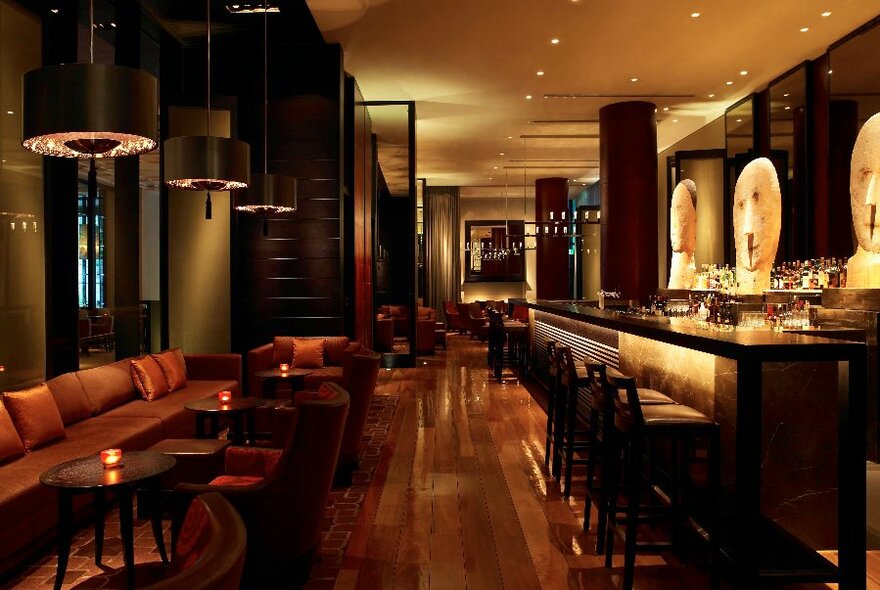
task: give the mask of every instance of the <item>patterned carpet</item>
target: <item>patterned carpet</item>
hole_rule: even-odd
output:
[[[307,587],[312,590],[319,590],[333,587],[367,490],[379,461],[398,402],[398,395],[377,394],[371,403],[364,435],[365,447],[360,469],[354,472],[351,486],[333,489],[329,498],[322,543]],[[90,524],[81,529],[74,537],[63,588],[124,588],[122,545],[120,537],[118,512],[115,508],[107,513],[102,567],[94,564],[94,529]],[[0,580],[3,590],[21,590],[53,587],[57,563],[56,550],[53,545],[26,564],[8,579]],[[135,563],[140,564],[160,561],[149,520],[135,520]],[[165,546],[170,548],[170,522],[165,522]]]

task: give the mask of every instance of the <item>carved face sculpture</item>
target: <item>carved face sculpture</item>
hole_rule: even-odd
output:
[[[678,183],[673,192],[670,213],[670,239],[673,252],[685,252],[693,254],[695,250],[696,242],[696,187],[694,182],[688,178]]]
[[[737,266],[749,271],[764,270],[769,271],[773,264],[777,250],[781,226],[781,195],[777,175],[773,165],[768,158],[759,158],[746,165],[736,183],[733,207],[734,232]]]
[[[860,131],[854,146],[851,164],[850,191],[853,223],[856,237],[860,246],[870,252],[880,252],[880,220],[877,215],[880,202],[880,143],[880,114],[875,114],[864,125]]]

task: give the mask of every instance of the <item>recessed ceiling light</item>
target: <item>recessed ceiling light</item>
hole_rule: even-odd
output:
[[[14,115],[14,111],[10,110],[8,110],[6,111],[7,115]]]
[[[527,95],[526,94],[525,99],[530,100],[532,99],[532,95]]]
[[[505,152],[499,152],[499,156],[504,156],[505,154]]]
[[[539,71],[536,72],[537,77],[538,76],[544,76],[544,71],[539,70]]]
[[[57,9],[53,9],[49,10],[54,14],[58,14],[59,10],[59,9],[55,8]]]
[[[822,17],[828,17],[832,15],[831,11],[826,11],[822,13],[821,14]]]
[[[728,85],[732,85],[733,83],[733,81],[726,81],[725,84]]]
[[[786,106],[785,105],[784,110],[790,110],[791,108],[790,106]]]
[[[558,45],[560,41],[558,38],[554,38],[552,39],[551,39],[550,43],[554,45]]]
[[[692,12],[690,16],[693,18],[697,18],[700,16],[700,12]]]
[[[493,177],[488,177],[488,180],[493,180]]]
[[[493,166],[493,169],[496,170],[498,169],[498,166]]]
[[[638,81],[638,79],[637,77],[633,77],[629,79],[631,80],[630,81],[634,83]]]
[[[833,74],[833,70],[829,69],[828,72],[829,75]]]
[[[1,161],[0,159],[0,163],[6,163],[6,159],[2,159]]]
[[[507,136],[507,139],[513,139],[513,136]]]
[[[741,120],[743,119],[740,118],[736,119],[737,124],[738,123],[740,123],[743,121]]]
[[[679,120],[677,119],[672,119],[672,122],[675,123],[679,122]]]
[[[715,96],[715,94],[713,93],[711,93],[709,94],[708,95],[709,98],[714,98]]]
[[[789,97],[790,95],[790,93],[784,93],[783,96],[785,97]]]
[[[745,76],[748,75],[748,71],[746,70],[742,70],[739,72],[741,76]]]
[[[115,22],[111,22],[110,24],[112,28],[116,28],[116,26],[117,26]]]
[[[663,107],[663,111],[669,111],[669,107]]]
[[[805,27],[807,26],[799,28],[800,32],[804,33],[809,31],[809,27]]]

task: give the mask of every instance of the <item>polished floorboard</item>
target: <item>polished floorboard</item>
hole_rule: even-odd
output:
[[[509,589],[562,588],[609,589],[619,587],[623,557],[618,549],[612,569],[605,569],[602,557],[595,555],[595,508],[589,534],[582,530],[584,504],[582,479],[566,502],[544,466],[544,430],[547,415],[526,388],[517,382],[498,383],[490,379],[485,360],[486,347],[463,336],[449,334],[448,350],[433,357],[420,357],[417,369],[394,369],[381,375],[380,391],[400,395],[399,405],[386,443],[388,449],[375,474],[351,538],[335,587],[339,590],[355,588]],[[641,589],[690,590],[708,588],[708,576],[701,566],[680,563],[674,555],[638,556],[634,587]],[[880,557],[869,555],[867,588],[880,590]]]

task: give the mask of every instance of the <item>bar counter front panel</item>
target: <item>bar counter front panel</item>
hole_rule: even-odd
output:
[[[722,441],[722,510],[725,526],[721,536],[725,551],[744,571],[746,579],[760,576],[808,580],[839,578],[844,586],[864,587],[865,558],[864,415],[847,408],[864,408],[865,344],[784,333],[760,332],[714,332],[695,328],[685,320],[654,317],[641,318],[566,303],[511,300],[532,309],[531,364],[533,375],[546,384],[549,378],[546,345],[551,340],[569,345],[578,364],[589,355],[638,379],[639,387],[650,387],[708,415],[720,424]],[[839,549],[841,568],[837,571],[814,551]],[[762,540],[771,547],[758,549]]]

